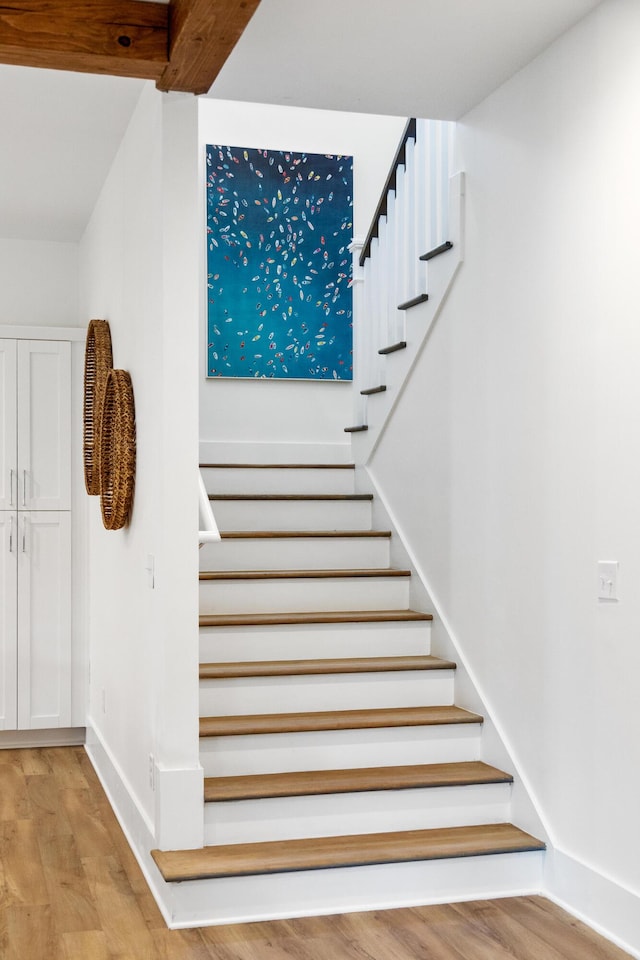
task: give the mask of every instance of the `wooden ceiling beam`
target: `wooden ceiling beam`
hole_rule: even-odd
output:
[[[170,32],[169,63],[157,85],[160,90],[184,91],[198,94],[207,92],[242,34],[261,0],[170,0]]]
[[[143,0],[0,0],[0,63],[152,79],[161,91],[179,91],[197,94],[207,92],[240,37],[258,5],[260,0],[170,0],[169,4]]]
[[[168,22],[169,11],[165,3],[138,0],[42,0],[0,0],[0,62],[26,66],[118,75],[159,80],[167,66],[169,45]]]

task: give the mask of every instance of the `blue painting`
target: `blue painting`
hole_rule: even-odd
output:
[[[353,158],[211,145],[206,148],[207,180],[208,365],[207,376],[261,379],[301,379],[343,381],[352,379],[352,258],[348,247],[352,239],[353,187]]]

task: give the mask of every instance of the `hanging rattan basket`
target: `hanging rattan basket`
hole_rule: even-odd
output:
[[[106,380],[100,437],[100,489],[103,526],[110,531],[120,529],[128,523],[133,502],[136,462],[136,442],[134,397],[130,376],[126,371],[111,369]]]
[[[100,429],[106,380],[108,372],[113,367],[112,347],[109,323],[106,320],[90,320],[87,333],[85,353],[84,382],[83,437],[84,476],[87,493],[95,496],[100,493],[100,469],[99,465],[100,443]]]

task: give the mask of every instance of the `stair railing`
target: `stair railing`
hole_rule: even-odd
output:
[[[384,370],[384,355],[406,347],[407,310],[428,300],[427,261],[439,253],[450,249],[450,187],[453,122],[410,119],[407,123],[365,241],[354,240],[352,247],[354,258],[354,380],[357,392],[374,393],[385,389]],[[350,430],[367,429],[364,400],[356,414],[359,426]]]
[[[199,469],[199,545],[202,546],[206,543],[218,541],[222,539],[215,520],[201,471]]]

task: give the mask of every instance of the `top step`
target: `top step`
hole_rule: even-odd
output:
[[[354,492],[355,469],[353,464],[275,464],[205,463],[200,466],[208,494],[234,493],[239,494],[311,494],[319,492],[327,494],[349,494]]]

